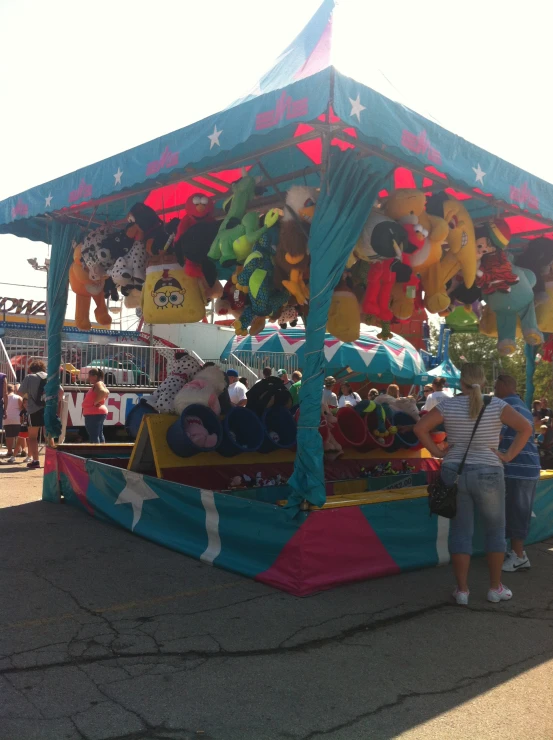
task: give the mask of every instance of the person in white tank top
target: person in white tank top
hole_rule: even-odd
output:
[[[4,411],[4,420],[3,418],[7,450],[7,463],[12,464],[16,462],[14,454],[16,441],[20,430],[20,413],[22,405],[22,398],[15,393],[14,385],[8,383],[7,388],[7,402]]]

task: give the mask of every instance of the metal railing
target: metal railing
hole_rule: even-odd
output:
[[[184,351],[180,348],[168,347],[158,342],[153,347],[145,343],[98,343],[62,340],[61,381],[65,387],[78,386],[88,383],[88,369],[95,367],[103,371],[106,384],[110,387],[152,388],[157,386],[170,374],[176,353]],[[230,368],[236,369],[240,376],[246,377],[250,386],[261,377],[263,368],[270,366],[276,376],[277,369],[285,369],[289,376],[298,368],[297,356],[283,353],[267,353],[261,354],[243,351],[231,354],[226,360],[201,358],[194,351],[186,350],[201,362],[212,362],[225,371]],[[12,380],[21,381],[33,360],[47,361],[47,339],[14,336],[0,340],[0,370]]]
[[[0,341],[0,372],[6,375],[8,382],[15,381],[17,378],[9,357],[8,353],[1,338]]]
[[[248,386],[250,387],[258,380],[262,373],[257,373],[249,367],[239,358],[235,355],[231,353],[227,359],[221,360],[220,358],[203,360],[206,362],[211,362],[221,369],[225,372],[229,369],[234,369],[238,372],[240,377],[245,377],[248,382]]]
[[[105,383],[110,387],[150,388],[159,385],[171,371],[175,355],[184,349],[168,347],[163,345],[151,346],[145,344],[97,343],[63,340],[62,345],[62,356],[60,371],[61,382],[65,386],[79,386],[88,382],[88,370],[93,367],[103,370]],[[30,365],[33,360],[47,361],[47,339],[19,337],[4,337],[0,355],[0,365],[9,377],[19,381],[27,374]],[[190,352],[200,360],[196,353]]]
[[[236,351],[233,355],[237,358],[245,365],[251,368],[256,375],[261,377],[263,368],[270,367],[275,375],[279,369],[284,369],[289,377],[294,370],[299,370],[298,358],[296,354],[291,354],[272,352],[263,353],[246,351]]]

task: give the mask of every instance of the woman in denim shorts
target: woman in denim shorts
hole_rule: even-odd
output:
[[[532,427],[524,417],[499,398],[493,397],[485,409],[469,449],[464,468],[458,481],[457,514],[451,521],[449,533],[449,548],[457,584],[453,596],[458,604],[467,605],[469,595],[468,578],[474,528],[474,512],[476,508],[484,525],[486,550],[490,581],[487,599],[494,603],[510,599],[513,593],[500,582],[505,553],[505,488],[503,464],[512,460],[522,449],[532,434]],[[454,483],[478,416],[483,406],[482,389],[486,383],[483,367],[467,362],[461,369],[461,395],[443,400],[417,423],[414,430],[422,444],[437,458],[444,458],[440,476],[447,486]],[[498,452],[499,438],[503,423],[515,430],[516,434],[507,452]],[[430,432],[440,424],[444,424],[448,440],[447,451],[440,450],[432,440]]]

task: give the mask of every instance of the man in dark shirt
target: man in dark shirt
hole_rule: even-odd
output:
[[[534,440],[531,436],[525,446],[515,458],[505,465],[505,492],[506,538],[511,540],[511,549],[507,554],[503,567],[504,572],[530,569],[530,562],[524,550],[524,543],[529,531],[537,482],[540,476],[540,457]],[[498,376],[495,387],[495,395],[510,405],[530,422],[535,417],[516,393],[516,380],[511,376],[503,374]],[[509,447],[516,433],[512,428],[503,426],[498,450],[505,452]]]

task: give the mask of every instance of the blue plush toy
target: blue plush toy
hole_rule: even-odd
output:
[[[543,343],[543,335],[538,327],[535,310],[533,288],[537,279],[532,271],[513,265],[512,270],[519,278],[519,282],[511,287],[510,292],[496,292],[486,296],[487,306],[495,315],[497,322],[498,350],[499,354],[505,356],[512,355],[516,350],[517,319],[520,319],[521,328],[525,342],[530,345],[537,345]],[[480,326],[484,333],[491,333],[485,327]],[[488,311],[488,319],[491,318]]]

